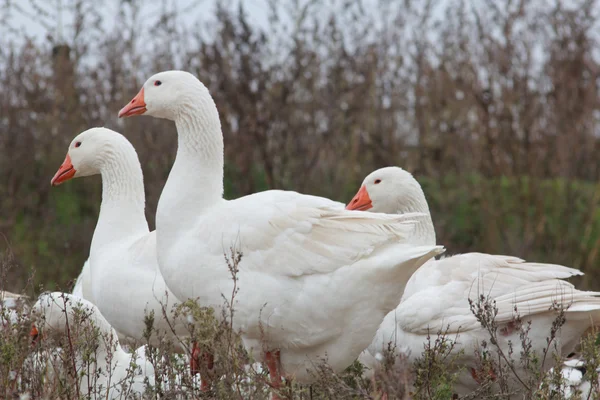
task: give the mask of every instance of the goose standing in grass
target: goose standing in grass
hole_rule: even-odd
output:
[[[172,306],[179,301],[167,287],[158,268],[156,256],[156,234],[150,231],[144,214],[145,198],[142,172],[136,151],[128,140],[120,134],[105,128],[92,128],[77,135],[70,144],[65,160],[50,182],[55,186],[73,178],[101,174],[103,187],[101,208],[90,249],[89,266],[91,292],[94,303],[121,337],[136,341],[143,341],[146,328],[145,317],[154,313],[154,331],[150,343],[157,346],[163,335],[174,340],[172,326],[180,339],[188,334],[187,324],[183,318],[169,321]],[[85,285],[86,279],[84,275],[83,291],[88,290]],[[164,318],[163,307],[168,317]]]
[[[466,369],[459,377],[455,389],[460,394],[466,394],[476,389],[485,380],[478,368],[476,351],[482,351],[482,342],[490,343],[490,334],[485,330],[470,309],[469,298],[477,309],[483,298],[495,303],[499,313],[495,316],[498,346],[508,355],[511,342],[516,359],[515,366],[520,375],[526,374],[519,360],[522,349],[519,335],[531,320],[529,335],[533,350],[541,357],[554,322],[559,315],[559,307],[564,309],[565,322],[557,334],[556,349],[563,357],[572,352],[589,326],[600,325],[600,293],[579,291],[563,279],[582,274],[579,270],[557,265],[526,262],[515,257],[474,253],[469,253],[436,260],[430,260],[414,273],[406,286],[402,300],[396,309],[388,314],[362,359],[377,359],[383,351],[391,346],[407,351],[411,362],[420,356],[429,335],[445,332],[448,338],[455,340],[456,345],[452,352],[463,351],[458,363]],[[391,213],[429,212],[426,198],[419,184],[409,172],[397,167],[388,167],[377,170],[366,177],[359,191],[346,207],[351,210]],[[435,244],[435,232],[431,218],[422,218],[418,224],[414,238],[418,244]],[[548,369],[553,366],[554,358],[549,355],[543,368]],[[516,378],[511,377],[513,388],[520,388]],[[490,352],[497,357],[493,347]],[[518,313],[521,320],[515,318]]]
[[[55,292],[42,294],[32,308],[33,317],[38,319],[31,331],[35,341],[39,340],[37,336],[46,337],[54,332],[59,334],[65,340],[70,340],[78,343],[73,346],[76,374],[79,386],[78,397],[115,399],[124,398],[138,398],[150,387],[154,385],[154,370],[151,364],[144,359],[139,359],[136,353],[131,354],[126,352],[121,348],[116,332],[101,314],[97,307],[88,301],[70,294]]]
[[[346,368],[370,342],[383,317],[399,303],[403,288],[412,273],[427,260],[443,251],[443,247],[434,245],[415,246],[406,244],[420,215],[390,215],[350,212],[332,200],[288,191],[271,190],[228,201],[223,198],[223,139],[218,111],[208,89],[193,75],[180,71],[167,71],[155,75],[148,79],[134,99],[119,112],[120,117],[144,114],[174,121],[178,131],[178,147],[176,159],[160,199],[156,215],[158,263],[167,284],[180,299],[198,298],[200,305],[213,307],[218,315],[233,302],[233,328],[241,332],[245,345],[259,359],[267,362],[273,387],[280,387],[282,375],[309,383],[313,378],[310,372],[324,359],[336,372]],[[236,263],[236,253],[242,256]]]

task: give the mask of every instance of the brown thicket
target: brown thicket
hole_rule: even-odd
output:
[[[138,150],[145,175],[148,218],[152,225],[157,201],[174,157],[176,142],[174,124],[146,117],[120,121],[116,113],[139,89],[144,80],[154,72],[174,68],[192,71],[210,88],[220,111],[226,148],[226,196],[235,197],[269,188],[282,188],[349,201],[366,174],[382,166],[397,165],[415,173],[428,195],[439,239],[451,253],[473,250],[514,255],[537,261],[551,261],[583,269],[587,274],[581,285],[597,289],[600,241],[598,136],[600,132],[598,14],[597,1],[490,0],[482,1],[290,1],[269,3],[267,27],[249,21],[243,2],[214,6],[206,2],[182,11],[164,5],[150,25],[145,19],[148,2],[133,0],[112,2],[110,20],[119,29],[105,29],[106,13],[95,0],[73,0],[63,5],[72,25],[60,39],[55,31],[56,11],[47,3],[33,1],[32,23],[48,25],[47,39],[27,39],[27,32],[11,31],[11,19],[23,10],[20,2],[4,2],[0,46],[0,251],[15,262],[3,281],[5,288],[20,291],[33,270],[35,286],[68,288],[86,258],[100,203],[100,179],[74,181],[54,189],[48,182],[64,158],[69,140],[88,127],[107,126],[125,134]],[[210,21],[187,27],[180,23],[182,13],[212,14]]]

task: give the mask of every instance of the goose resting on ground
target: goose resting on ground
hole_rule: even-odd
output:
[[[520,330],[531,320],[529,336],[535,352],[541,355],[552,326],[559,313],[558,308],[564,307],[565,322],[558,333],[557,350],[563,357],[572,352],[588,328],[600,324],[600,293],[580,291],[563,279],[583,274],[578,270],[558,265],[526,262],[516,257],[476,253],[469,253],[428,261],[414,273],[406,286],[402,300],[395,310],[389,313],[380,327],[373,341],[360,359],[373,366],[373,360],[391,344],[408,353],[411,362],[421,355],[428,336],[447,331],[447,336],[456,340],[455,352],[463,351],[458,364],[466,369],[459,377],[455,387],[457,393],[463,395],[477,389],[483,378],[478,376],[476,351],[480,351],[482,341],[490,342],[490,336],[470,310],[469,298],[477,302],[481,295],[494,302],[498,310],[495,320],[498,325],[498,345],[507,355],[510,341],[517,359],[515,363],[519,374],[525,373],[518,360],[521,349]],[[348,204],[347,209],[368,211],[376,213],[425,213],[429,216],[419,221],[414,238],[416,244],[435,244],[435,233],[426,198],[419,184],[409,172],[397,167],[386,167],[369,174],[356,195]],[[554,358],[548,355],[544,366],[546,370],[553,366]],[[519,384],[513,376],[513,388],[519,389]],[[517,313],[521,319],[521,325],[515,318]]]

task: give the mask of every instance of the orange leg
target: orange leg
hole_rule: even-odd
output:
[[[206,378],[201,377],[201,391],[205,392],[210,390],[212,379],[211,373],[212,373],[214,366],[214,355],[210,352],[207,351],[202,353],[201,358],[202,356],[202,361],[206,368]]]
[[[191,374],[194,375],[200,372],[199,369],[198,358],[200,354],[200,350],[195,341],[193,343],[190,361],[190,366]]]
[[[479,384],[483,384],[485,376],[480,376],[480,374],[475,368],[471,367],[470,370],[471,375],[475,381]],[[493,369],[489,367],[488,371],[480,371],[484,373],[482,374],[487,374],[490,378],[493,382],[494,381],[498,378],[497,377]]]
[[[200,364],[200,359],[202,360],[202,364],[204,364],[206,373],[201,375],[201,382],[200,389],[203,393],[210,390],[211,382],[212,381],[209,376],[210,372],[214,367],[214,357],[212,353],[203,351],[199,348],[194,340],[193,344],[191,357],[190,362],[191,375],[199,374],[201,369]]]
[[[280,355],[280,350],[274,351],[267,351],[265,354],[265,358],[267,366],[269,370],[271,385],[271,387],[277,390],[281,388],[282,384],[281,370]],[[277,394],[273,393],[271,395],[271,400],[280,400],[280,398]]]

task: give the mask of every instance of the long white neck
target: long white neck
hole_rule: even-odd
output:
[[[100,311],[95,307],[91,316],[93,326],[97,328],[99,333],[98,342],[100,353],[113,354],[117,351],[122,351],[116,331],[100,313]]]
[[[178,135],[178,149],[174,164],[164,188],[159,201],[156,220],[157,234],[161,237],[160,241],[164,243],[163,239],[171,237],[194,224],[196,216],[223,199],[223,184],[224,148],[219,115],[215,104],[205,88],[199,88],[197,93],[181,106],[175,119]]]
[[[98,342],[99,346],[102,351],[109,351],[112,349],[118,348],[120,345],[116,331],[114,329],[104,317],[101,313],[98,308],[90,303],[85,305],[87,309],[86,314],[90,316],[88,320],[99,333]],[[73,299],[71,304],[74,305],[78,304],[79,299]],[[74,310],[69,314],[73,316],[75,311]]]
[[[399,210],[398,213],[416,212],[420,212],[427,213],[427,215],[419,218],[419,222],[416,223],[414,238],[413,242],[416,244],[427,245],[436,245],[436,236],[434,227],[431,216],[429,213],[429,210],[418,210],[412,209]]]
[[[149,232],[148,224],[144,215],[145,201],[143,178],[141,167],[135,151],[128,142],[122,146],[115,145],[107,148],[103,156],[103,162],[100,168],[103,186],[101,207],[97,225],[93,236],[91,253],[106,245]]]
[[[398,204],[395,212],[400,213],[404,213],[417,212],[427,214],[423,217],[420,217],[415,228],[415,233],[411,241],[415,244],[424,245],[436,245],[436,237],[435,230],[430,213],[429,207],[424,194],[420,186],[403,195],[402,202]]]
[[[84,322],[85,325],[79,326],[74,328],[80,330],[79,335],[81,335],[82,329],[86,329],[87,338],[89,338],[91,344],[96,345],[95,350],[95,361],[93,368],[97,368],[108,364],[112,365],[113,370],[115,367],[115,363],[124,351],[121,347],[116,331],[100,313],[96,307],[92,307],[91,312],[85,311],[89,316],[88,321]],[[77,358],[80,364],[87,367],[89,361],[85,361],[85,354],[79,353]],[[85,348],[76,348],[80,351],[87,352],[92,349]],[[74,313],[69,313],[72,322]],[[110,373],[111,369],[104,371],[105,374]],[[91,329],[93,326],[94,332],[93,337]]]

